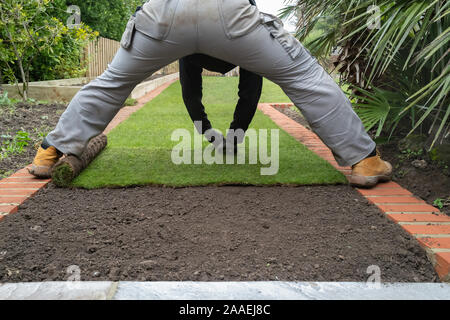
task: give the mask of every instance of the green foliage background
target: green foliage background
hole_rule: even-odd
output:
[[[295,16],[299,19],[296,35],[302,42],[314,35],[313,41],[305,41],[312,54],[328,57],[335,46],[339,46],[343,49],[337,58],[341,80],[352,85],[356,110],[363,119],[367,129],[377,129],[376,135],[384,134],[389,136],[398,128],[406,129],[409,134],[418,129],[434,136],[432,145],[450,134],[450,103],[448,94],[450,85],[450,2],[441,0],[285,0],[286,7],[282,10],[281,17]],[[379,28],[368,28],[368,24],[377,23],[377,17],[379,22]]]
[[[32,8],[39,0],[2,0],[0,4],[1,8],[6,10],[18,4],[23,7],[23,12],[29,15],[32,22],[31,30],[43,30],[44,26],[52,29],[57,37],[50,39],[45,39],[43,34],[38,35],[41,39],[50,41],[49,46],[40,48],[33,45],[26,45],[25,57],[30,57],[29,62],[26,58],[26,73],[29,81],[39,81],[82,77],[86,71],[86,59],[83,55],[83,50],[87,43],[99,36],[119,41],[129,18],[134,12],[137,6],[142,5],[143,0],[43,0],[43,11],[33,16],[36,12]],[[0,83],[13,83],[22,81],[20,72],[15,55],[5,33],[7,23],[12,33],[20,29],[20,21],[7,21],[0,29]],[[67,22],[72,13],[68,13],[67,8],[72,4],[80,7],[82,23],[80,27],[72,29],[67,28]],[[18,42],[30,40],[17,38]]]
[[[75,5],[81,8],[81,21],[85,24],[89,26],[95,31],[99,32],[100,36],[118,41],[120,41],[123,32],[130,16],[135,12],[136,8],[145,2],[142,0],[55,0],[53,14],[64,21],[66,21],[69,16],[66,12],[66,8],[71,5]]]

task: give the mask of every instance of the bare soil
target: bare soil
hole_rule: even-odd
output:
[[[271,187],[230,187],[180,188],[140,187],[124,189],[75,190],[50,187],[41,191],[33,198],[21,206],[18,213],[5,217],[0,224],[0,282],[65,280],[69,277],[68,268],[74,265],[80,267],[82,280],[181,281],[258,281],[262,280],[309,281],[367,281],[367,267],[374,265],[380,266],[382,282],[431,282],[439,280],[423,249],[410,236],[350,187],[336,186]]]

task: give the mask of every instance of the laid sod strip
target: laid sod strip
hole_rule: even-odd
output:
[[[270,119],[258,111],[250,127],[259,135],[258,145],[250,147],[248,141],[239,156],[245,156],[245,164],[236,164],[236,157],[233,164],[208,164],[203,161],[199,164],[194,164],[194,153],[204,151],[210,144],[205,140],[201,142],[203,150],[195,143],[194,128],[182,100],[180,83],[176,82],[148,104],[114,129],[108,136],[108,147],[72,182],[72,186],[87,188],[115,187],[143,185],[190,186],[217,185],[278,185],[282,184],[295,185],[330,184],[347,183],[345,177],[327,162],[309,150],[274,124]],[[205,77],[203,87],[205,107],[213,127],[225,133],[233,117],[237,96],[238,78]],[[190,140],[183,154],[192,164],[175,164],[172,160],[173,149],[183,140],[177,139],[172,140],[172,134],[181,128]],[[275,84],[265,81],[261,102],[273,101],[280,102],[290,101]],[[271,161],[261,164],[260,144],[263,140],[267,142],[267,155]],[[272,145],[272,136],[278,133],[270,130],[279,130],[279,149]],[[272,168],[276,174],[272,175],[260,175],[264,168]],[[256,155],[258,159],[257,164],[249,164],[250,155]],[[267,139],[262,139],[261,130],[267,130]],[[279,150],[279,162],[275,160],[275,150]]]
[[[81,157],[79,158],[70,155],[60,160],[55,166],[52,173],[52,180],[54,184],[58,186],[63,187],[69,186],[73,179],[79,175],[83,169],[85,169],[106,146],[107,144],[107,138],[105,134],[100,134],[100,135],[91,139]]]

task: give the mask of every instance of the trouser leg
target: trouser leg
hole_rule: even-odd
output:
[[[120,48],[111,63],[103,74],[82,88],[74,97],[60,119],[55,129],[46,138],[48,143],[64,153],[80,156],[88,142],[91,138],[101,133],[121,108],[135,86],[158,70],[185,55],[182,48],[176,43],[169,41],[158,41],[148,37],[137,31],[135,32],[132,46],[128,49]]]
[[[337,84],[300,43],[296,42],[298,53],[293,56],[291,49],[282,45],[276,37],[272,36],[266,26],[262,24],[247,35],[229,40],[225,35],[218,37],[220,30],[211,30],[214,23],[205,21],[204,27],[201,31],[201,44],[202,52],[237,65],[248,70],[261,75],[278,84],[300,110],[310,124],[313,130],[332,151],[338,163],[343,166],[352,165],[357,163],[368,156],[375,149],[375,143],[367,134],[360,119],[353,110],[350,102]]]

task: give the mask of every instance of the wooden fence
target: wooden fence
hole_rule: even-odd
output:
[[[109,64],[113,59],[116,53],[120,46],[120,42],[100,37],[98,39],[93,41],[86,47],[84,52],[85,56],[88,60],[87,70],[86,77],[97,77],[102,74]],[[177,61],[169,65],[156,72],[155,74],[159,74],[166,75],[178,72],[178,61]]]
[[[236,68],[232,70],[224,75],[223,75],[220,73],[209,71],[205,69],[203,69],[202,75],[205,76],[227,76],[225,77],[239,76],[239,68]]]
[[[102,74],[112,60],[120,46],[120,42],[100,37],[98,39],[91,42],[85,49],[85,55],[88,59],[88,65],[86,75],[86,77],[96,77]]]
[[[88,63],[86,77],[97,77],[102,74],[114,57],[121,44],[117,41],[100,37],[96,40],[91,42],[85,49],[85,55],[88,59]],[[155,74],[161,74],[166,75],[178,72],[179,71],[178,60],[156,72]],[[222,76],[220,73],[216,73],[205,70],[203,72],[203,76]],[[239,75],[238,69],[235,69],[226,74],[226,76],[235,76]]]

